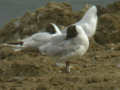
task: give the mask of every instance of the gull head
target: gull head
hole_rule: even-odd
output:
[[[82,27],[78,25],[70,25],[67,29],[66,40],[68,40],[74,38],[78,36],[80,36],[78,37],[87,36]]]
[[[82,27],[78,25],[70,25],[67,29],[66,40],[69,40],[75,38],[77,40],[78,44],[79,42],[85,44],[87,43],[87,47],[89,43],[88,37]]]
[[[67,30],[66,40],[68,40],[74,38],[78,35],[78,33],[76,29],[76,25],[72,25],[68,27]]]

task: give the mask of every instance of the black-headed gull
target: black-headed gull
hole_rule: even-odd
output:
[[[82,18],[83,19],[81,19],[77,22],[73,24],[76,25],[81,26],[84,30],[88,37],[89,38],[93,37],[96,31],[97,23],[98,22],[97,9],[95,5],[94,5],[88,9]],[[64,30],[62,30],[62,33],[66,33],[67,28],[66,26]]]
[[[87,36],[82,27],[77,25],[72,25],[67,28],[67,32],[66,33],[68,34],[64,35],[64,34],[60,36],[57,37],[59,38],[54,38],[57,40],[53,41],[52,41],[47,44],[40,47],[39,48],[40,52],[47,55],[52,56],[58,57],[61,59],[57,62],[61,61],[59,62],[63,61],[66,62],[66,71],[69,72],[70,72],[69,64],[67,59],[71,57],[72,56],[76,55],[80,55],[80,56],[84,55],[87,50],[88,50],[89,46],[89,41]],[[57,39],[60,40],[58,39],[62,38],[61,42],[58,42]]]
[[[5,44],[6,45],[14,47],[14,50],[17,51],[21,50],[22,49],[27,47],[31,47],[36,48],[47,43],[52,37],[58,36],[62,34],[58,27],[54,24],[52,23],[50,23],[47,28],[46,27],[47,32],[40,32],[36,33],[31,36],[24,39],[18,42],[13,43]]]
[[[58,36],[54,38],[51,39],[51,42],[55,42],[53,43],[56,44],[64,40],[65,35],[66,37],[67,29],[72,25],[76,25],[82,27],[88,37],[89,38],[93,37],[96,31],[97,23],[98,19],[97,14],[97,10],[96,6],[93,6],[89,8],[82,18],[82,19],[75,23],[70,25],[68,27],[64,27],[66,28],[60,31],[63,33],[61,35],[63,36]],[[58,26],[54,24],[57,28]]]
[[[47,43],[51,38],[62,34],[58,27],[54,24],[52,23],[51,22],[47,28],[47,32],[39,32],[34,34],[30,37],[26,39],[24,39],[22,40],[24,48],[25,47],[29,47],[27,46],[32,47],[38,47]]]
[[[92,8],[91,6],[85,14],[80,21],[76,22],[75,25],[80,25],[84,30],[89,38],[90,38],[95,34],[98,20],[97,14],[97,10],[96,6],[92,6]]]

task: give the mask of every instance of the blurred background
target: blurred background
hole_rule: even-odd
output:
[[[72,5],[73,10],[80,10],[83,6],[84,8],[84,5],[88,3],[89,4],[95,4],[104,6],[108,4],[112,3],[116,1],[119,1],[117,0],[0,0],[0,28],[13,18],[21,16],[27,11],[30,10],[28,11],[33,11],[37,8],[39,8],[43,6],[49,2],[67,2]]]

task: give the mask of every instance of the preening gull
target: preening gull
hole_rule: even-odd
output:
[[[97,10],[96,6],[92,6],[92,7],[88,9],[88,10],[80,21],[76,22],[75,25],[80,25],[85,31],[88,37],[90,38],[95,34],[97,25],[98,18],[97,15]]]
[[[84,30],[88,37],[89,38],[93,37],[96,31],[97,23],[98,19],[97,14],[97,9],[95,5],[93,5],[93,6],[89,8],[82,18],[83,19],[81,19],[77,22],[73,24],[76,25],[81,26]],[[64,28],[66,29],[62,30],[62,33],[66,33],[67,27]]]
[[[23,41],[23,46],[26,47],[30,46],[31,47],[38,47],[45,44],[46,43],[53,37],[60,35],[61,35],[61,32],[57,26],[56,28],[56,25],[52,23],[51,22],[47,28],[47,32],[39,32],[35,34],[34,34],[30,37],[26,39],[21,40]]]
[[[75,23],[70,25],[67,27],[66,26],[64,30],[61,30],[62,34],[58,36],[57,35],[54,39],[53,37],[50,42],[54,43],[53,42],[55,43],[53,44],[56,44],[62,41],[64,41],[64,37],[66,36],[67,30],[71,25],[76,25],[80,27],[82,27],[86,34],[89,39],[90,37],[91,39],[92,35],[93,37],[96,31],[97,23],[98,19],[97,14],[97,9],[95,5],[93,5],[93,6],[89,8],[82,18],[82,19]],[[58,26],[54,24],[57,28]]]
[[[31,47],[36,48],[47,43],[52,37],[58,36],[62,34],[58,27],[54,24],[52,23],[50,23],[46,29],[48,31],[44,32],[40,32],[36,33],[31,36],[24,39],[18,42],[6,44],[9,46],[15,47],[13,48],[15,49],[13,50],[18,51],[22,49],[27,47]]]
[[[87,36],[82,27],[81,27],[77,25],[72,25],[67,28],[67,32],[66,33],[68,34],[64,35],[64,34],[60,36],[58,36],[59,38],[57,39],[62,38],[61,42],[56,41],[58,40],[52,41],[49,43],[40,47],[39,48],[40,52],[47,55],[52,56],[58,57],[60,60],[57,61],[59,62],[64,61],[66,64],[66,71],[69,72],[70,72],[69,63],[68,57],[69,59],[72,56],[76,55],[80,55],[80,56],[84,55],[87,50],[88,50],[89,46],[89,41]],[[64,37],[64,41],[63,39]]]

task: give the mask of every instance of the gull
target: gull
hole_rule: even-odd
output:
[[[95,5],[93,5],[93,6],[89,8],[87,12],[85,14],[80,21],[76,22],[75,25],[80,25],[82,27],[89,38],[93,37],[96,31],[97,23],[98,19],[97,14],[97,9]]]
[[[52,37],[59,35],[61,35],[61,32],[57,26],[56,28],[56,25],[52,23],[50,23],[50,24],[47,28],[47,32],[39,32],[35,34],[34,34],[30,37],[26,39],[21,40],[23,41],[23,46],[26,47],[28,46],[33,47],[37,47],[43,45],[49,41]]]
[[[58,62],[61,62],[62,61],[66,63],[66,72],[70,72],[70,66],[69,68],[70,61],[68,59],[73,56],[76,55],[77,55],[81,56],[85,54],[89,47],[89,41],[87,36],[82,27],[77,25],[72,25],[68,27],[66,33],[66,35],[64,34],[61,35],[57,37],[57,36],[53,38],[57,40],[53,41],[52,41],[47,44],[40,47],[39,48],[39,52],[40,50],[41,54],[45,54],[49,56],[59,57],[57,58],[59,58]],[[62,39],[61,42],[57,41],[58,40],[61,38]]]
[[[36,33],[31,36],[24,39],[18,42],[5,44],[3,45],[10,46],[14,47],[14,50],[17,51],[21,50],[22,49],[27,47],[31,47],[36,48],[47,43],[52,37],[58,36],[62,34],[60,30],[54,23],[50,23],[46,29],[46,32],[40,32]]]
[[[82,27],[89,39],[93,37],[96,31],[97,23],[98,19],[97,14],[97,9],[95,5],[94,5],[90,7],[86,12],[82,18],[82,19],[75,23],[70,25],[67,27],[65,27],[62,31],[61,29],[62,34],[61,35],[63,36],[60,36],[60,35],[56,37],[51,39],[51,42],[54,42],[56,44],[64,40],[65,35],[66,37],[67,31],[67,30],[70,26],[75,25]],[[54,25],[57,27],[58,27],[55,23]]]
[[[93,37],[96,31],[97,24],[98,20],[97,13],[97,9],[95,5],[94,5],[90,7],[86,12],[82,18],[83,19],[81,19],[77,22],[73,24],[70,24],[72,25],[76,25],[81,26],[84,30],[88,37],[89,38]],[[62,30],[62,33],[66,33],[66,31],[68,27],[64,27],[66,28]],[[70,26],[70,25],[69,25],[69,26]]]

